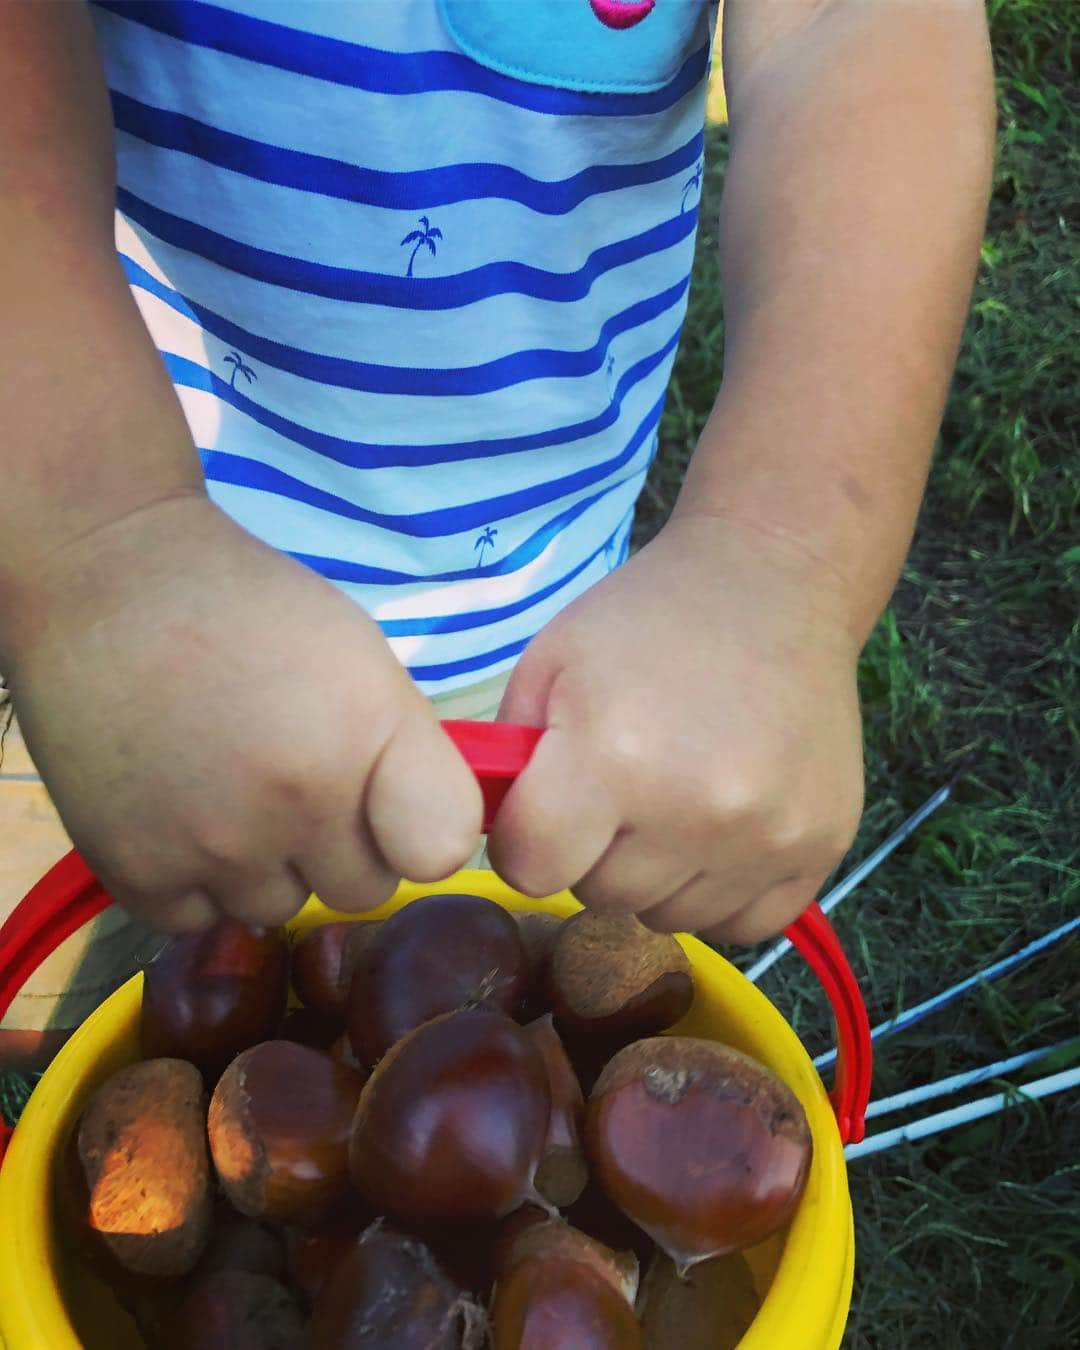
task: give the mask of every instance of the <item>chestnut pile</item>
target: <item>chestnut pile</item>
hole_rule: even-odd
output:
[[[799,1101],[771,1071],[722,1043],[664,1033],[688,1011],[695,995],[690,965],[679,943],[626,916],[511,914],[480,896],[444,895],[419,899],[383,922],[327,923],[290,946],[283,934],[225,922],[206,934],[175,940],[146,972],[141,1029],[143,1060],[116,1072],[96,1090],[72,1139],[72,1222],[86,1258],[109,1280],[151,1350],[480,1350],[715,1350],[738,1345],[759,1305],[743,1251],[784,1226],[799,1200],[811,1158],[811,1136]],[[286,1012],[290,980],[301,1006]]]

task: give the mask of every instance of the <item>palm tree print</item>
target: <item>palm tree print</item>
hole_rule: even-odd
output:
[[[484,555],[485,550],[489,547],[493,547],[498,530],[494,527],[488,525],[475,542],[474,548],[478,551],[478,569],[482,568]]]
[[[417,254],[422,247],[426,246],[434,257],[437,251],[436,240],[441,240],[443,236],[441,230],[431,227],[428,216],[420,216],[419,223],[422,228],[410,231],[401,242],[402,248],[412,242],[414,246],[410,255],[406,276],[410,279],[413,275],[414,264]]]
[[[235,381],[238,374],[242,374],[249,383],[257,379],[257,375],[252,368],[245,364],[240,353],[234,350],[224,357],[225,364],[232,364],[234,368],[230,380],[230,388],[235,390]]]
[[[684,185],[681,206],[681,211],[685,212],[687,208],[687,203],[688,197],[691,192],[700,191],[703,175],[703,161],[699,161],[692,176]]]

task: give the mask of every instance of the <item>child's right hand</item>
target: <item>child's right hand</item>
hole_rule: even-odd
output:
[[[75,845],[120,904],[166,931],[206,927],[221,913],[258,925],[283,922],[315,891],[332,908],[351,911],[375,906],[390,894],[400,876],[435,881],[463,865],[480,840],[481,800],[477,784],[429,705],[392,655],[375,623],[321,577],[252,538],[199,494],[153,504],[64,547],[33,582],[34,594],[8,658],[15,705],[29,747]]]

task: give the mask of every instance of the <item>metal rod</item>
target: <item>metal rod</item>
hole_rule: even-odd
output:
[[[890,1036],[916,1023],[937,1010],[950,1004],[977,985],[988,982],[1010,971],[1080,927],[1080,915],[1030,943],[1015,953],[979,971],[932,997],[872,1029],[871,1038],[875,1040]],[[815,1057],[813,1064],[820,1069],[831,1065],[837,1057],[834,1049]]]
[[[1001,1078],[1014,1071],[1040,1061],[1057,1052],[1080,1047],[1080,1036],[1000,1060],[873,1101],[869,1105],[866,1112],[867,1120],[904,1109],[922,1102],[953,1094],[991,1079]]]
[[[845,1155],[848,1161],[890,1149],[901,1143],[910,1142],[952,1129],[995,1114],[1013,1105],[1050,1096],[1080,1085],[1080,1065],[1078,1067],[1039,1079],[1021,1088],[1001,1093],[934,1114],[903,1126],[868,1137],[860,1143],[847,1146]]]
[[[956,781],[955,776],[950,782],[935,792],[868,856],[823,896],[819,902],[821,908],[827,915],[864,880],[935,811],[950,797]],[[780,938],[745,972],[746,978],[755,983],[793,946],[787,938]]]

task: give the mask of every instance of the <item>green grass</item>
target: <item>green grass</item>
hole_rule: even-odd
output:
[[[1080,539],[1075,531],[1080,485],[1080,436],[1074,410],[1080,379],[1077,290],[1080,117],[1076,68],[1080,6],[1071,0],[990,0],[1000,106],[999,161],[980,275],[924,509],[904,576],[862,659],[869,803],[853,857],[865,852],[965,762],[956,796],[846,904],[837,920],[876,1021],[923,998],[1061,922],[1080,910],[1080,626]],[[859,1251],[856,1288],[846,1345],[850,1350],[1058,1350],[1080,1341],[1080,1093],[1075,1093],[851,1165]],[[879,1096],[1077,1032],[1079,943],[1074,942],[880,1047],[874,1091]],[[712,227],[702,228],[691,309],[638,528],[639,542],[655,532],[668,512],[719,381],[723,321]],[[829,1028],[819,992],[794,958],[787,958],[762,984],[815,1051],[829,1043]],[[726,137],[713,134],[703,220],[713,222],[726,158]],[[3,1107],[18,1106],[20,1086],[9,1082]]]
[[[1078,321],[1080,110],[1076,67],[1080,6],[1065,0],[992,0],[990,11],[1000,97],[999,155],[983,259],[931,479],[908,566],[861,660],[869,805],[852,856],[859,857],[965,763],[956,796],[839,911],[837,925],[858,970],[874,1022],[921,1000],[1080,912],[1080,624],[1080,515],[1080,430],[1075,412],[1080,376]],[[851,1165],[859,1254],[848,1350],[1059,1350],[1080,1340],[1080,1091]],[[874,1069],[877,1096],[1076,1034],[1080,1000],[1076,941],[881,1046]],[[639,543],[664,523],[715,392],[722,359],[722,313],[713,225],[727,155],[726,133],[713,136],[691,308],[638,527]],[[815,1050],[827,1045],[830,1032],[820,993],[793,957],[764,977],[763,987]]]

